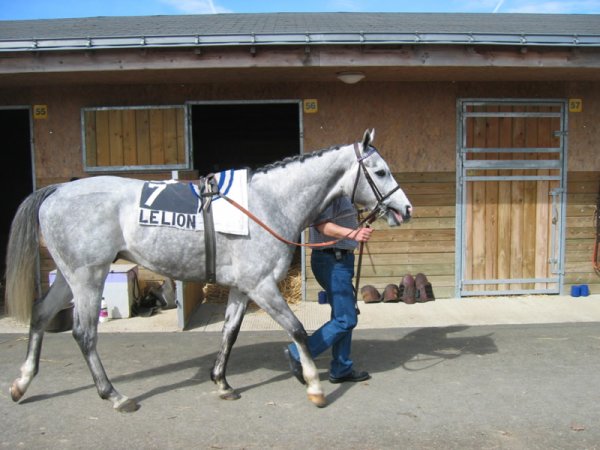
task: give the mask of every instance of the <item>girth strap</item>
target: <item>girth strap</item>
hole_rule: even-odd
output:
[[[216,283],[216,236],[212,211],[212,197],[219,194],[218,186],[213,174],[210,174],[205,177],[201,177],[199,181],[200,199],[204,225],[205,261],[206,281],[210,283]]]

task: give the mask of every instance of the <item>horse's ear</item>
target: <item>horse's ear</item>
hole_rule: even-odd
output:
[[[372,130],[367,129],[364,134],[363,136],[363,140],[362,145],[363,151],[369,147],[373,141],[374,139],[375,133],[375,129],[370,129]]]

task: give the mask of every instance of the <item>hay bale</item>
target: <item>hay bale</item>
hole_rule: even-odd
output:
[[[203,294],[204,302],[209,303],[226,303],[228,298],[229,288],[215,284],[206,283],[203,288]]]
[[[299,303],[302,299],[302,282],[301,269],[299,265],[297,266],[292,266],[289,271],[287,277],[282,280],[278,285],[282,293],[288,304],[294,304]]]
[[[301,269],[299,264],[294,264],[290,269],[286,278],[283,279],[278,285],[282,293],[288,304],[294,304],[299,303],[302,299],[302,282]],[[214,284],[206,284],[204,288],[204,298],[206,303],[226,303],[228,299],[229,288]]]

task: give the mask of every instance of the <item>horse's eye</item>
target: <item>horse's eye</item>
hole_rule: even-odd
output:
[[[386,171],[384,170],[379,170],[374,173],[379,177],[384,177],[386,175]]]

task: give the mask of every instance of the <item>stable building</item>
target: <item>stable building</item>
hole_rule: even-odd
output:
[[[359,140],[366,128],[376,128],[376,144],[414,206],[414,219],[393,230],[381,222],[364,258],[360,282],[382,288],[389,283],[399,283],[406,274],[426,273],[438,298],[488,295],[568,293],[572,285],[588,284],[592,293],[600,293],[597,208],[600,180],[600,15],[343,13],[282,13],[90,18],[0,22],[0,123],[3,139],[5,208],[0,219],[0,235],[4,243],[17,204],[33,189],[78,177],[112,174],[145,179],[192,178],[227,168],[258,167],[281,158]],[[316,302],[318,287],[309,268],[302,271],[304,299]],[[52,261],[42,257],[42,273],[53,270]]]

